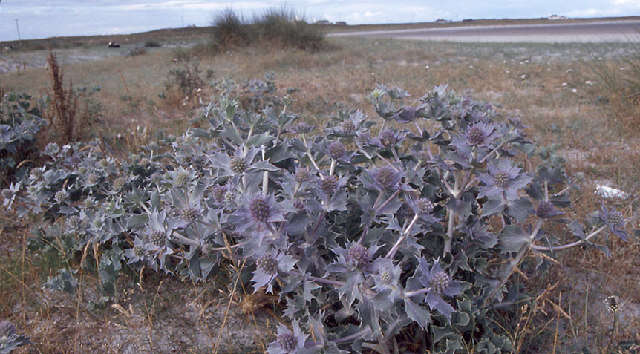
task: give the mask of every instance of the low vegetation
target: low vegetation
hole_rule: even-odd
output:
[[[633,348],[640,323],[633,315],[638,302],[637,215],[637,128],[616,121],[613,102],[589,67],[575,64],[582,47],[400,42],[389,40],[348,39],[331,41],[337,50],[314,52],[292,46],[276,51],[256,50],[256,43],[196,59],[190,49],[157,48],[140,57],[118,57],[65,67],[65,83],[60,76],[61,100],[74,91],[83,117],[100,117],[91,132],[75,133],[71,141],[93,136],[96,141],[53,144],[47,134],[18,172],[9,172],[1,200],[14,211],[1,214],[2,254],[7,261],[0,266],[0,318],[8,318],[43,352],[56,352],[62,344],[76,351],[134,348],[112,339],[126,328],[142,350],[161,351],[173,323],[161,314],[174,307],[187,314],[195,305],[198,333],[170,337],[169,343],[187,343],[175,350],[238,351],[224,342],[233,312],[241,310],[247,326],[263,333],[247,351],[285,351],[291,348],[421,352],[428,350],[550,352],[605,352]],[[52,84],[45,71],[37,68],[3,75],[3,85],[13,90],[48,93]],[[21,101],[2,111],[23,118],[22,107],[56,125],[52,101],[7,93],[1,104]],[[601,183],[621,188],[633,197],[609,200],[592,192]],[[625,73],[624,56],[602,59],[609,66]],[[552,51],[562,52],[554,62],[535,59]],[[1,122],[13,129],[20,119]],[[48,325],[56,320],[67,332]],[[264,71],[276,72],[258,81]],[[210,312],[224,314],[212,321]],[[53,128],[63,136],[67,128]],[[72,81],[76,89],[63,89]]]

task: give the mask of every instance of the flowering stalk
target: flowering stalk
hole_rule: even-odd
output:
[[[432,288],[430,287],[426,288],[425,288],[413,291],[407,292],[404,293],[404,296],[407,297],[417,296],[418,295],[425,294],[432,291]]]
[[[264,171],[263,172],[262,191],[264,197],[266,197],[268,192],[268,176],[269,172],[266,170]],[[262,159],[265,160],[265,146],[261,144]]]
[[[455,228],[455,221],[456,213],[454,209],[450,207],[448,210],[448,222],[447,237],[445,240],[444,248],[443,252],[443,256],[446,256],[446,254],[451,252],[452,241]],[[454,199],[456,199],[459,197],[460,191],[458,190],[459,186],[458,176],[456,175],[454,178],[454,186],[452,192]]]
[[[315,167],[319,174],[321,179],[324,179],[324,177],[318,165],[313,157],[311,153],[311,151],[308,145],[304,133],[302,136],[303,142],[306,148],[306,154],[310,160],[314,167]]]

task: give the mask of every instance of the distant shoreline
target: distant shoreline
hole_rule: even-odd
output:
[[[438,28],[497,25],[534,24],[591,23],[604,21],[609,22],[640,21],[640,16],[625,16],[623,17],[572,18],[552,20],[547,18],[517,19],[466,19],[462,21],[436,22],[395,23],[381,24],[317,24],[325,29],[328,34],[340,32],[348,32],[368,30],[370,31],[381,30],[404,30]],[[35,38],[18,40],[0,41],[0,47],[12,47],[18,43],[33,42],[41,42],[67,40],[87,41],[104,40],[124,41],[130,37],[145,37],[170,32],[184,32],[190,35],[199,34],[208,34],[211,30],[211,26],[189,26],[185,27],[155,29],[143,32],[129,33],[108,34],[65,36],[57,36],[42,38]]]

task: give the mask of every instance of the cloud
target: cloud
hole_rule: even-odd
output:
[[[614,0],[612,1],[613,5],[629,5],[637,7],[640,7],[640,0]]]

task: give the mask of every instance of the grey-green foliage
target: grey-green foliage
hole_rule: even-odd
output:
[[[0,354],[8,354],[22,346],[30,344],[30,340],[26,336],[22,335],[16,333],[16,328],[11,322],[7,321],[0,321]]]
[[[11,92],[0,98],[0,185],[5,185],[11,182],[17,174],[19,178],[23,173],[28,171],[32,164],[22,162],[37,154],[35,147],[37,133],[46,125],[46,121],[42,119],[42,113],[39,105],[33,104],[33,97],[25,94],[20,94]]]
[[[51,161],[33,170],[17,187],[4,191],[5,203],[36,226],[31,244],[35,249],[56,243],[68,259],[88,248],[99,250],[98,271],[105,295],[114,297],[117,275],[123,269],[151,269],[194,281],[204,281],[231,258],[247,261],[239,277],[253,284],[254,290],[278,294],[293,328],[279,327],[277,340],[269,346],[269,352],[351,352],[368,348],[384,353],[392,350],[395,335],[410,328],[419,335],[413,341],[434,352],[476,351],[482,353],[512,352],[507,323],[500,324],[494,309],[508,310],[531,299],[511,276],[516,266],[532,274],[541,264],[522,263],[529,251],[549,253],[573,245],[593,246],[593,238],[605,230],[627,239],[621,214],[604,206],[588,221],[571,220],[569,181],[559,160],[548,157],[533,171],[527,162],[536,150],[517,119],[502,117],[489,105],[461,96],[441,86],[412,103],[404,90],[379,86],[369,96],[380,118],[369,118],[360,111],[340,112],[323,127],[313,127],[288,110],[289,97],[277,98],[274,83],[253,80],[249,86],[256,98],[246,110],[225,90],[202,109],[200,127],[187,130],[184,135],[154,142],[122,161],[104,154],[96,143],[78,143],[61,147],[51,144],[44,151]]]

